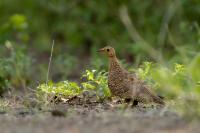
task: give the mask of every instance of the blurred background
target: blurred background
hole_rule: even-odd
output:
[[[1,92],[9,86],[17,88],[29,85],[35,85],[46,80],[46,76],[53,39],[55,43],[50,73],[50,78],[54,81],[59,81],[68,79],[73,80],[79,80],[82,71],[89,68],[96,69],[107,69],[107,63],[106,58],[97,53],[98,49],[107,45],[113,46],[116,50],[118,56],[126,66],[138,67],[144,61],[156,62],[170,67],[170,64],[178,63],[185,64],[189,64],[194,57],[199,54],[200,46],[200,0],[122,0],[111,0],[107,1],[93,0],[4,0],[0,0],[0,87]]]

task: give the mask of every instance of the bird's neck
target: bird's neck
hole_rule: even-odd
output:
[[[112,57],[109,57],[109,72],[117,70],[117,71],[121,71],[123,69],[118,60],[116,56]]]

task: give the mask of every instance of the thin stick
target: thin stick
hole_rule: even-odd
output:
[[[51,54],[49,60],[48,68],[46,80],[46,85],[47,85],[49,78],[50,69],[52,58],[54,47],[54,39],[52,45],[51,50]]]

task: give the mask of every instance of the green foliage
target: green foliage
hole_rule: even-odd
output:
[[[3,23],[1,27],[0,25],[0,33],[1,37],[0,39],[0,43],[5,41],[8,40],[13,40],[14,38],[23,42],[27,42],[29,38],[29,36],[27,32],[28,26],[28,24],[25,16],[20,14],[13,14],[15,15],[11,15],[9,19],[6,23]]]
[[[156,64],[148,63],[150,62],[146,62],[141,66],[143,67],[139,68],[137,72],[139,76],[141,79],[145,79],[150,84],[160,93],[164,95],[169,99],[174,98],[178,98],[176,97],[182,96],[186,93],[190,92],[194,92],[197,90],[196,85],[196,81],[191,79],[190,69],[191,69],[188,64],[188,66],[180,64],[175,64],[173,69],[168,68],[168,67]],[[200,80],[200,77],[198,77],[199,78]]]
[[[26,29],[28,25],[27,22],[26,17],[23,15],[16,14],[12,16],[11,15],[10,22],[10,23],[13,28],[13,29],[17,29],[21,30]]]
[[[190,73],[191,69],[193,69],[190,64],[186,65],[179,64],[177,63],[173,65],[173,68],[171,68],[157,64],[156,64],[149,62],[144,62],[138,69],[134,69],[134,70],[137,74],[141,80],[143,80],[147,82],[147,84],[151,85],[153,89],[168,99],[176,99],[176,98],[185,96],[188,93],[197,93],[199,96],[200,94],[198,83],[195,79],[195,78],[200,79],[200,77],[198,77],[192,78],[192,74]],[[107,85],[107,74],[105,71],[87,70],[86,70],[84,74],[82,76],[83,79],[87,80],[81,83],[82,87],[79,87],[79,92],[85,90],[94,91],[100,97],[108,97],[110,96],[110,92]],[[58,88],[56,92],[58,92],[55,94],[61,93],[59,94],[65,93],[64,88],[65,90],[67,88],[60,87],[64,89],[58,89],[60,85],[62,86],[63,84],[56,84],[54,88]],[[46,86],[47,92],[51,92],[52,94],[52,90],[47,87],[46,85],[41,85],[45,88]],[[67,95],[73,94],[74,92],[71,93],[67,91]],[[50,88],[54,85],[52,82],[49,88]],[[74,93],[77,94],[79,93]]]
[[[45,51],[49,50],[49,43],[54,38],[58,44],[62,44],[67,45],[69,49],[67,51],[69,52],[78,48],[87,49],[88,46],[95,47],[105,46],[108,43],[114,45],[117,51],[124,49],[119,53],[124,56],[133,55],[136,59],[139,57],[144,60],[149,57],[149,53],[139,40],[132,41],[122,22],[122,18],[120,18],[120,10],[122,6],[126,6],[130,17],[137,32],[148,44],[163,54],[165,58],[169,59],[175,55],[181,55],[191,56],[195,54],[200,47],[194,44],[199,44],[199,25],[200,19],[197,17],[199,12],[199,3],[195,0],[189,0],[175,1],[167,0],[162,2],[151,0],[141,2],[140,0],[134,0],[130,1],[126,0],[122,1],[117,0],[103,1],[78,1],[48,0],[41,1],[37,0],[33,1],[21,0],[19,3],[14,0],[3,0],[0,4],[0,12],[2,15],[0,21],[0,30],[1,42],[12,39],[12,41],[18,40],[22,41],[27,40],[31,40],[32,47],[38,51],[45,50]],[[177,60],[179,59],[186,60],[179,56],[173,60]]]
[[[199,102],[200,98],[200,85],[198,84],[200,79],[200,74],[198,74],[199,66],[199,57],[198,55],[188,64],[180,64],[176,63],[172,65],[169,67],[158,64],[150,63],[152,62],[144,62],[142,66],[136,70],[135,70],[139,77],[147,82],[147,84],[151,85],[152,89],[153,89],[163,96],[164,96],[167,103],[170,109],[179,113],[184,116],[185,116],[186,119],[196,119],[200,117],[199,112],[200,114],[200,106]]]
[[[39,99],[45,98],[47,101],[48,99],[48,97],[54,95],[52,96],[65,97],[69,97],[79,95],[84,91],[90,91],[95,92],[95,94],[100,98],[110,97],[110,92],[107,86],[107,73],[106,73],[103,71],[98,72],[95,70],[86,70],[86,72],[81,76],[84,78],[86,78],[86,81],[81,83],[82,86],[79,86],[77,83],[68,81],[64,81],[56,83],[50,82],[47,84],[42,84],[37,87],[37,91],[36,93]],[[46,95],[46,99],[44,96]]]
[[[41,105],[41,106],[48,105],[51,103],[49,102],[55,101],[61,98],[69,97],[79,95],[81,93],[81,89],[80,88],[77,84],[78,83],[67,81],[64,81],[56,83],[50,82],[42,84],[40,84],[37,88],[36,92],[35,93],[38,100]]]
[[[1,74],[0,77],[0,95],[2,95],[4,91],[5,92],[7,89],[8,91],[9,83],[7,79],[5,79],[4,75]],[[0,60],[0,62],[1,62],[1,61]],[[1,69],[1,71],[2,71],[2,70]]]
[[[138,68],[137,72],[139,76],[142,80],[146,80],[144,79],[147,78],[148,75],[152,66],[152,63],[150,62],[144,62],[142,68]]]
[[[200,54],[196,55],[196,56],[192,61],[189,67],[191,68],[189,69],[191,74],[192,79],[197,82],[200,82],[200,67],[199,69],[200,65]]]
[[[0,99],[0,112],[6,112],[9,108],[9,102],[3,99]]]
[[[80,94],[80,90],[81,91],[79,86],[76,84],[78,83],[66,81],[63,81],[58,83],[48,82],[48,84],[42,84],[37,87],[39,89],[37,90],[41,92],[38,93],[43,93],[56,95],[59,96],[59,95],[64,96],[72,96]]]
[[[107,83],[107,72],[103,71],[99,71],[99,72],[95,70],[86,70],[86,72],[84,73],[82,77],[84,77],[88,80],[85,82],[80,83],[82,84],[84,90],[91,90],[95,91],[98,96],[102,98],[109,97],[111,96]]]
[[[25,87],[26,85],[26,84],[30,78],[30,72],[31,60],[25,53],[23,48],[19,49],[16,51],[14,46],[13,46],[11,42],[7,41],[5,45],[7,49],[7,53],[8,51],[9,53],[8,57],[4,57],[0,59],[0,80],[1,78],[0,85],[0,90],[1,94],[2,92],[10,87]]]

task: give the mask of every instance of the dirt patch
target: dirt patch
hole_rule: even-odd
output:
[[[93,99],[93,100],[81,97],[76,96],[69,99],[65,99],[65,101],[59,102],[45,109],[33,108],[16,107],[8,111],[0,112],[0,131],[3,133],[47,133],[45,132],[52,133],[58,132],[83,133],[101,133],[108,132],[119,133],[123,132],[132,133],[132,132],[163,133],[173,132],[176,133],[199,132],[198,127],[199,126],[198,122],[189,123],[177,114],[169,110],[165,107],[157,106],[144,105],[140,104],[132,108],[129,104],[109,100],[109,99],[102,101]]]

